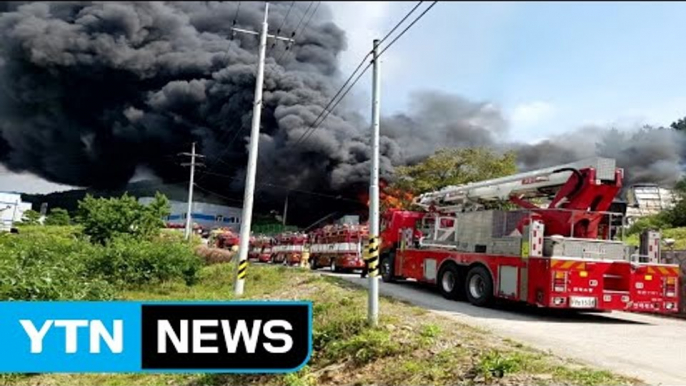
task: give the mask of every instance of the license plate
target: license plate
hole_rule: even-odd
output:
[[[571,298],[570,296],[570,307],[575,308],[595,308],[596,306],[596,298],[594,297],[576,297],[572,296]]]

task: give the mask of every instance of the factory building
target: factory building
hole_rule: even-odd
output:
[[[228,228],[239,232],[242,209],[234,207],[198,202],[194,202],[191,213],[192,223],[205,229]],[[176,226],[182,226],[186,223],[187,202],[177,201],[170,200],[171,213],[168,217],[164,219],[169,225]],[[138,201],[142,204],[147,205],[155,199],[151,197],[141,197]]]
[[[21,194],[12,192],[0,192],[0,230],[5,231],[9,231],[15,222],[20,222],[25,211],[32,209],[32,204],[27,202],[22,202],[21,198]]]

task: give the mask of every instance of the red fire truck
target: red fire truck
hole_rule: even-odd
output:
[[[286,232],[278,235],[275,239],[275,241],[271,248],[271,263],[280,263],[286,265],[296,265],[301,263],[302,256],[308,241],[308,235],[303,233],[295,232]]]
[[[226,249],[232,250],[237,248],[239,244],[239,235],[235,233],[229,228],[220,228],[214,230],[210,232],[210,244],[217,248]]]
[[[263,250],[270,245],[271,238],[263,235],[258,235],[256,236],[252,236],[250,240],[250,247],[248,255],[248,259],[259,260],[261,255],[263,254]]]
[[[622,187],[623,169],[616,168],[614,159],[596,158],[589,160],[466,185],[452,186],[416,197],[414,202],[424,211],[389,210],[382,217],[380,268],[382,279],[387,282],[405,278],[436,285],[443,296],[450,299],[466,299],[476,306],[486,306],[498,298],[519,301],[540,307],[611,311],[619,310],[660,313],[676,313],[679,302],[678,265],[660,264],[660,234],[652,231],[644,235],[638,251],[618,240],[623,231],[622,221],[617,222],[618,213],[606,212]],[[507,201],[518,206],[520,210],[495,209]]]
[[[364,245],[368,238],[368,225],[361,225],[338,224],[336,225],[328,225],[322,228],[316,230],[310,234],[310,258],[309,262],[311,269],[315,270],[321,267],[330,267],[332,271],[350,271],[364,268],[364,262],[362,254]]]

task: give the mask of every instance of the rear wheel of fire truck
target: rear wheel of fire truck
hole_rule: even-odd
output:
[[[439,290],[442,296],[448,299],[454,300],[458,300],[462,298],[464,293],[462,284],[463,282],[463,274],[456,264],[452,263],[446,263],[439,271],[437,281]]]
[[[336,264],[336,259],[332,257],[330,265],[330,270],[333,272],[339,272],[339,269],[337,265]]]
[[[487,269],[482,266],[476,266],[469,270],[466,281],[465,280],[466,288],[466,293],[468,301],[472,304],[480,307],[489,305],[493,300],[493,282],[490,274]]]
[[[317,261],[317,257],[311,256],[310,257],[310,266],[311,270],[317,270],[319,267]]]
[[[396,277],[394,274],[394,257],[391,253],[382,255],[379,268],[383,282],[389,282],[391,283],[396,281]]]

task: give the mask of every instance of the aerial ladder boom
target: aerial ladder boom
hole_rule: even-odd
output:
[[[573,174],[579,174],[578,170],[591,168],[595,170],[597,180],[606,181],[615,181],[616,164],[614,159],[597,157],[576,162],[517,174],[474,183],[446,187],[438,191],[426,193],[415,198],[415,204],[427,210],[435,209],[446,212],[451,211],[460,211],[487,201],[506,200],[515,197],[521,198],[528,197],[541,197],[543,192],[550,194],[551,190],[561,187],[569,181]]]

